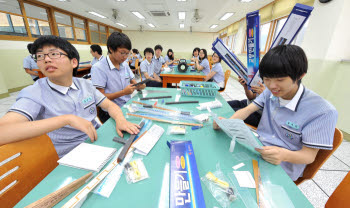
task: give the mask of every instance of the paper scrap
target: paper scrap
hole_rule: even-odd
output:
[[[151,150],[157,142],[164,132],[164,129],[161,127],[157,125],[153,125],[147,132],[147,133],[140,138],[133,147],[136,148],[135,153],[143,155],[147,155]]]
[[[248,171],[233,171],[234,174],[240,186],[241,187],[252,188],[256,188],[255,181],[252,176],[250,172]]]
[[[246,164],[242,163],[240,163],[232,167],[235,171],[236,170],[244,166]]]

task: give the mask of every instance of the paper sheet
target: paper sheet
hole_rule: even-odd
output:
[[[252,188],[256,188],[254,179],[249,171],[233,171],[234,174],[240,186],[241,187]]]
[[[164,129],[161,127],[157,125],[153,125],[147,132],[146,134],[139,139],[133,147],[136,148],[135,153],[143,155],[147,155],[151,150],[157,142],[164,132]]]

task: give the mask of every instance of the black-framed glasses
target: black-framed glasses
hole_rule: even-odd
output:
[[[46,55],[50,58],[53,59],[57,59],[61,57],[63,55],[68,57],[68,55],[61,52],[49,52],[51,53],[43,54],[35,54],[33,55],[33,59],[36,61],[40,61],[44,60]]]

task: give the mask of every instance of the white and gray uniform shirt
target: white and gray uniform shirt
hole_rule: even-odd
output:
[[[32,85],[25,88],[20,92],[15,102],[9,110],[9,111],[18,113],[26,117],[30,121],[40,120],[55,117],[57,116],[70,114],[78,116],[91,122],[96,129],[100,126],[95,120],[97,113],[96,108],[106,97],[93,86],[90,80],[73,77],[72,85],[69,87],[60,86],[53,83],[46,77],[41,79],[40,79]],[[55,147],[57,153],[60,158],[62,157],[88,138],[88,136],[83,132],[68,125],[53,131],[47,134],[51,139]]]
[[[35,61],[32,57],[33,56],[29,55],[28,56],[24,58],[23,63],[23,68],[26,68],[31,70],[34,69],[39,69],[39,67],[38,67],[36,62]],[[33,80],[39,77],[34,75],[33,75],[29,75],[31,76]],[[36,71],[35,73],[37,73]]]

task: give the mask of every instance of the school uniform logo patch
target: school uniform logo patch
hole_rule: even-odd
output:
[[[95,108],[93,107],[92,106],[89,110],[90,114],[93,114],[95,112]]]

